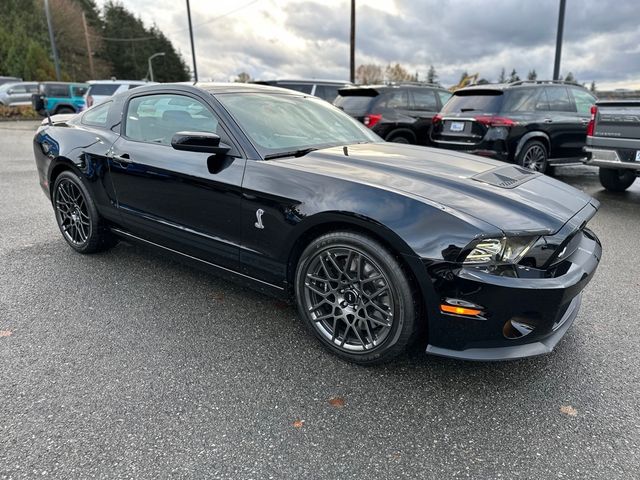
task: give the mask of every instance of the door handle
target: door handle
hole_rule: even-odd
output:
[[[546,118],[542,121],[547,124],[553,123],[553,119],[549,118]]]
[[[132,160],[129,155],[129,154],[124,153],[126,154],[118,155],[114,154],[111,158],[115,161],[121,163],[128,164],[132,162]]]

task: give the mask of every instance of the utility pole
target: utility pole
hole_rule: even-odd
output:
[[[355,0],[351,0],[351,15],[350,38],[350,80],[353,84],[355,81],[355,26],[356,28],[355,19],[356,10],[355,5]]]
[[[560,67],[562,44],[563,39],[564,21],[565,14],[566,0],[560,0],[560,1],[557,32],[556,47],[554,67],[553,80],[558,80],[560,73]]]
[[[192,24],[191,18],[190,5],[189,0],[186,0],[189,29],[191,47],[193,63],[194,82],[198,82],[198,76],[196,62],[196,55],[194,45],[194,40]]]
[[[88,30],[86,19],[86,16],[84,12],[82,12],[82,18],[87,48],[89,64],[90,74],[92,79],[94,79],[95,75],[93,59],[93,54],[91,48]]]
[[[54,63],[56,74],[56,78],[59,82],[61,78],[59,61],[55,41],[53,30],[52,22],[50,13],[48,0],[44,0],[44,4],[49,34],[51,46],[53,54]]]

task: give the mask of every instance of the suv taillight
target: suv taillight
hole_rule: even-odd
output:
[[[595,121],[598,110],[597,106],[593,105],[590,111],[591,115],[587,128],[587,136],[593,136],[595,127]]]
[[[372,128],[381,120],[382,116],[381,114],[369,114],[364,117],[364,122],[363,120],[364,125],[368,127],[368,128]]]
[[[436,124],[442,121],[442,116],[440,114],[436,114],[432,119],[432,124]]]
[[[87,98],[87,108],[91,107],[93,104],[93,97],[90,95],[88,95]]]
[[[478,123],[491,127],[511,127],[516,125],[519,123],[509,118],[490,115],[483,115],[479,116],[476,116],[475,119]]]

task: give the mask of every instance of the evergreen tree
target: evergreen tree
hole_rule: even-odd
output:
[[[533,70],[530,70],[527,76],[527,80],[533,81],[537,80],[537,73],[535,69],[531,69]]]
[[[590,87],[590,91],[595,94],[597,90],[596,83],[595,81],[592,81]]]
[[[430,65],[427,75],[427,83],[436,84],[438,84],[438,76],[435,67],[432,65]]]
[[[509,83],[513,82],[520,81],[520,77],[518,76],[516,71],[515,68],[513,68],[511,73],[508,82],[509,80]]]
[[[502,68],[498,79],[498,83],[505,83],[506,81],[506,73],[504,68]]]
[[[564,80],[564,81],[569,82],[573,82],[578,83],[577,80],[572,73],[573,72],[569,72],[566,76]]]

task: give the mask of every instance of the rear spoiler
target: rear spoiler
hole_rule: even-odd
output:
[[[368,87],[346,87],[338,90],[339,95],[344,96],[368,96],[373,97],[378,95],[381,93],[376,88]]]

